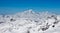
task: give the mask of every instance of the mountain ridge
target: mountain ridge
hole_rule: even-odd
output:
[[[60,28],[60,15],[52,14],[51,14],[48,12],[37,13],[32,11],[32,9],[22,12],[11,15],[4,15],[6,16],[1,15],[0,18],[0,33],[59,33],[60,31],[59,32]]]

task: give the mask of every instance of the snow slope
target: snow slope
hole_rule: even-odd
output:
[[[44,12],[40,13],[42,12],[37,13],[32,11],[33,10],[29,10],[22,12],[12,15],[4,15],[6,16],[0,15],[0,33],[59,33],[60,31],[60,15],[52,14],[48,12]]]

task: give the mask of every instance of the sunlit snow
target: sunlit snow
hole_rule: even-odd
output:
[[[22,12],[11,15],[7,15],[3,16],[5,15],[0,15],[0,33],[60,33],[60,15],[52,14],[48,12],[41,12],[37,13],[33,11],[32,10],[31,8],[30,10],[29,10]]]

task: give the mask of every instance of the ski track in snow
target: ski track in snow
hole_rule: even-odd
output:
[[[0,15],[0,33],[60,33],[60,15],[52,14],[51,14],[47,12],[37,13],[32,11],[32,10],[29,10],[22,12],[12,15],[4,15],[6,16]]]

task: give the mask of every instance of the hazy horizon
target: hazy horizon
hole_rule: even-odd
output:
[[[57,14],[60,14],[60,0],[0,0],[0,14],[13,14],[19,12],[23,12],[24,10],[33,9],[33,11],[38,12],[43,12],[48,11],[49,12],[53,12]]]

